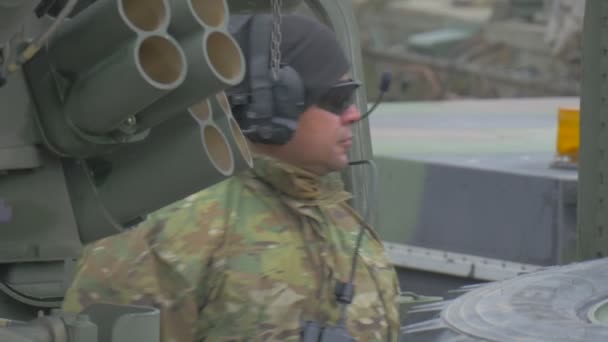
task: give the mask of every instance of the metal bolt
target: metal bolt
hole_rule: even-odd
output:
[[[136,118],[133,116],[131,116],[127,118],[124,123],[126,124],[124,125],[131,126],[135,125],[136,121]]]

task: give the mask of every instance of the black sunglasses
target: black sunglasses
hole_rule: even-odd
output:
[[[340,82],[334,85],[323,95],[319,99],[316,103],[317,107],[337,115],[341,115],[345,111],[354,103],[353,99],[355,91],[362,83],[348,79]]]

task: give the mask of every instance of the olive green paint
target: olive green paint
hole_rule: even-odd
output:
[[[219,92],[228,87],[238,84],[244,77],[246,68],[243,54],[238,45],[229,35],[225,34],[224,38],[231,41],[233,49],[224,52],[225,63],[232,62],[229,66],[223,68],[231,70],[229,75],[225,70],[219,70],[219,66],[212,63],[221,64],[217,60],[213,60],[210,56],[216,54],[207,48],[212,46],[210,42],[210,34],[220,35],[221,33],[211,31],[207,32],[201,29],[191,35],[187,36],[180,40],[180,44],[186,56],[188,73],[183,82],[177,88],[161,98],[137,114],[138,125],[139,129],[151,127],[183,111],[187,108]]]
[[[606,53],[608,49],[608,27],[605,20],[608,15],[608,2],[600,0],[587,0],[586,5],[586,16],[584,24],[584,35],[583,54],[585,63],[583,65],[583,89],[581,101],[581,140],[579,170],[578,245],[578,259],[583,260],[608,256],[608,154],[605,149],[608,142],[608,57]]]
[[[185,76],[186,66],[186,58],[174,41],[174,46],[180,53],[181,76],[173,82],[164,84],[154,81],[142,71],[140,56],[144,45],[149,38],[140,38],[134,40],[100,63],[94,70],[75,82],[68,98],[65,108],[67,120],[72,122],[75,129],[81,130],[83,134],[101,135],[117,129],[130,117],[149,106],[157,100],[167,96],[172,90],[182,83]],[[158,55],[147,57],[157,59],[156,63],[160,63],[162,56],[156,51]],[[128,92],[129,96],[125,96]]]
[[[120,14],[118,7],[123,1],[106,1],[96,1],[72,19],[60,26],[58,31],[53,38],[53,43],[49,47],[49,55],[55,68],[61,73],[76,74],[86,72],[129,43],[136,39],[137,35],[144,32],[132,26],[126,18]],[[163,25],[168,25],[168,16]],[[161,1],[166,4],[165,0]]]
[[[0,170],[20,169],[40,166],[42,162],[39,154],[34,145],[40,141],[32,115],[35,110],[30,97],[27,91],[27,86],[24,78],[22,74],[14,74],[8,78],[8,82],[0,94],[0,102],[5,104],[2,110],[4,115],[0,115]]]
[[[426,173],[424,164],[413,161],[402,160],[389,157],[377,156],[375,160],[377,164],[379,177],[379,190],[380,194],[376,208],[378,213],[377,222],[377,230],[383,240],[395,243],[407,243],[410,236],[415,232],[419,213],[423,200]]]

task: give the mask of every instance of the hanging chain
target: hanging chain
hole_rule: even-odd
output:
[[[280,46],[281,42],[281,30],[280,28],[282,19],[281,14],[282,0],[271,0],[272,10],[272,19],[273,27],[271,35],[271,68],[272,74],[275,80],[279,79],[278,78],[278,72],[280,68],[281,58]]]

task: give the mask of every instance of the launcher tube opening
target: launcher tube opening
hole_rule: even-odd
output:
[[[200,123],[205,123],[211,120],[212,116],[212,110],[208,99],[199,102],[195,104],[188,109],[189,113]]]
[[[241,81],[243,74],[243,69],[244,63],[242,53],[237,43],[226,33],[222,31],[212,31],[206,36],[205,43],[205,49],[209,63],[213,69],[217,71],[218,75],[225,83],[234,85]]]
[[[186,63],[184,54],[177,43],[166,37],[154,35],[146,37],[139,46],[138,53],[138,64],[145,76],[154,82],[162,86],[171,86],[182,80],[185,76]]]
[[[219,172],[226,176],[230,175],[234,169],[234,161],[231,149],[227,140],[223,133],[214,125],[210,124],[202,126],[201,133],[204,147],[209,159]]]
[[[159,29],[167,24],[169,20],[169,12],[167,3],[163,0],[123,0],[120,7],[123,14],[131,24],[131,25],[140,30],[149,32],[158,30]]]
[[[242,131],[236,120],[234,118],[232,114],[230,105],[228,99],[223,91],[216,94],[215,96],[223,115],[226,117],[229,125],[230,132],[239,151],[245,161],[249,167],[253,166],[253,161],[247,140],[242,132]]]
[[[193,14],[197,19],[198,21],[207,26],[216,28],[225,26],[228,9],[227,5],[225,0],[191,0],[190,4]]]

